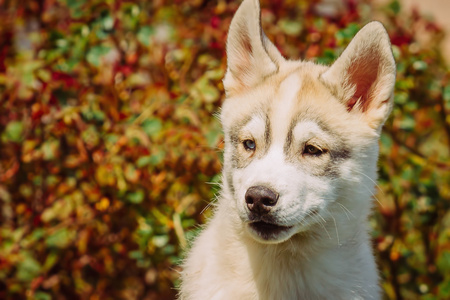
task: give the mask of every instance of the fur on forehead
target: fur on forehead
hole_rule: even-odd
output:
[[[279,72],[273,74],[265,78],[263,82],[257,85],[244,89],[242,89],[236,93],[228,94],[223,106],[222,104],[221,117],[222,123],[225,129],[235,124],[239,120],[253,114],[256,111],[268,113],[272,105],[276,103],[280,85],[288,77],[296,72],[301,80],[304,74],[315,73],[317,78],[327,69],[327,67],[318,65],[311,62],[291,61],[284,61],[280,66]]]
[[[300,88],[295,96],[295,103],[293,109],[288,111],[288,115],[283,116],[283,121],[289,125],[293,122],[298,122],[308,120],[314,121],[321,126],[337,132],[346,133],[354,137],[360,136],[365,138],[374,139],[378,136],[373,129],[361,120],[361,116],[349,113],[346,106],[318,79],[324,72],[328,70],[328,67],[319,65],[309,62],[285,62],[291,65],[283,67],[282,72],[274,74],[266,79],[264,84],[261,84],[228,98],[223,105],[221,114],[221,118],[225,133],[230,130],[235,129],[237,124],[243,124],[256,115],[263,117],[274,118],[273,114],[275,107],[279,104],[282,91],[280,91],[283,81],[288,80],[294,73],[301,81]]]

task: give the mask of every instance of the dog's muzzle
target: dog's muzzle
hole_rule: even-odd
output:
[[[263,186],[253,186],[248,189],[245,195],[245,200],[248,208],[250,212],[256,216],[260,217],[269,213],[276,204],[279,198],[279,194],[268,188]]]
[[[264,240],[269,240],[276,239],[277,236],[283,232],[290,229],[291,227],[282,226],[278,225],[274,218],[270,213],[277,203],[279,198],[279,194],[271,189],[263,186],[253,186],[248,189],[245,195],[245,199],[249,213],[248,217],[251,222],[248,225],[252,230],[258,234],[258,236]]]

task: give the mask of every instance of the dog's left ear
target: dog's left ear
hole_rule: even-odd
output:
[[[279,62],[284,59],[276,48],[265,35],[261,27],[260,7],[259,0],[244,0],[237,11],[230,25],[227,41],[227,71],[223,81],[225,89],[228,94],[251,87],[258,83],[261,79],[278,71]]]
[[[387,118],[392,108],[392,98],[395,83],[396,69],[388,34],[381,23],[377,22],[371,22],[360,30],[342,54],[330,68],[320,76],[323,81],[341,101],[343,101],[350,113],[362,113],[369,126],[375,129],[379,130]]]

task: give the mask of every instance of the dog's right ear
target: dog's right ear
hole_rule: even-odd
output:
[[[237,11],[231,23],[228,35],[226,51],[228,62],[226,75],[223,81],[224,87],[227,95],[237,92],[252,86],[263,78],[278,71],[279,62],[284,59],[276,48],[265,35],[261,27],[260,7],[259,0],[244,0]]]

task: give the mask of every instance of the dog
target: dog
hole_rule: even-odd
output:
[[[330,67],[306,61],[286,60],[269,40],[261,29],[259,0],[244,0],[232,20],[227,40],[227,69],[223,82],[226,95],[220,116],[224,131],[224,161],[221,192],[212,218],[194,242],[183,264],[179,300],[228,299],[381,299],[378,273],[370,241],[368,218],[371,211],[377,174],[378,142],[382,127],[392,108],[396,69],[388,35],[381,22],[370,22],[359,31],[345,50]]]

